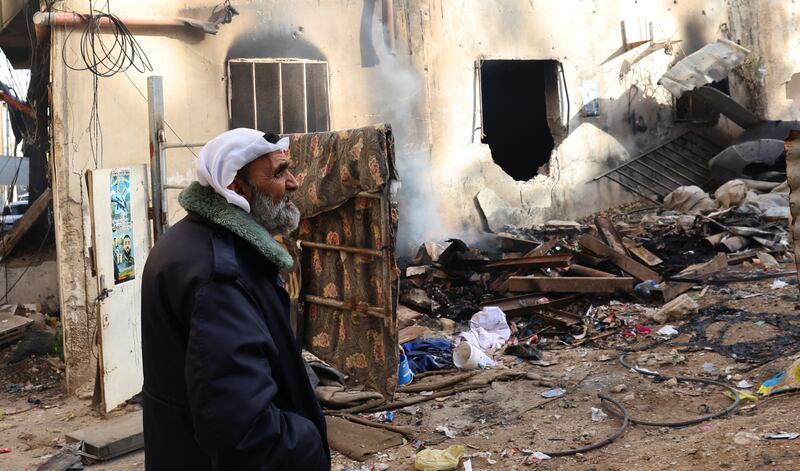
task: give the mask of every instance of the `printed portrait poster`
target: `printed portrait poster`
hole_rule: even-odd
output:
[[[115,285],[135,279],[134,246],[134,239],[131,209],[130,174],[129,170],[112,171],[110,184],[111,216],[113,247],[113,257]]]

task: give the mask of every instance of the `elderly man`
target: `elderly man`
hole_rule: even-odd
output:
[[[300,213],[287,197],[299,186],[289,170],[288,139],[250,129],[233,129],[213,139],[201,150],[197,163],[198,179],[180,195],[180,202],[189,214],[163,235],[149,254],[142,281],[142,319],[145,462],[147,470],[330,470],[330,459],[325,424],[288,322],[289,301],[278,272],[293,265],[290,256],[272,237],[296,229]]]

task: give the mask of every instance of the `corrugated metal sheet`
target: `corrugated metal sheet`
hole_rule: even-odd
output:
[[[662,76],[658,83],[666,88],[677,98],[686,92],[710,83],[721,80],[727,77],[731,69],[742,63],[751,50],[725,39],[721,39],[716,42],[707,45],[678,62]]]
[[[664,197],[680,186],[695,185],[707,190],[712,190],[716,186],[711,179],[708,167],[708,161],[721,151],[721,147],[693,132],[689,131],[644,153],[635,159],[594,178],[593,181],[606,178],[617,183],[634,194],[659,204]]]

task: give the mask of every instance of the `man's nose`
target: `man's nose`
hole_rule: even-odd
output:
[[[298,189],[299,185],[296,179],[292,173],[288,171],[288,176],[286,180],[286,190],[289,191],[294,191]]]

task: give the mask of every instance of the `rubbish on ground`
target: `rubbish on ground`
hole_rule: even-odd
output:
[[[567,391],[562,388],[554,388],[541,393],[542,397],[547,398],[552,398],[559,397],[563,396],[566,392]]]
[[[606,419],[608,416],[603,410],[598,408],[592,407],[591,409],[591,413],[592,421],[595,422],[600,422]]]
[[[763,251],[757,252],[757,256],[765,268],[771,269],[775,269],[780,268],[781,265],[777,261],[773,256]]]
[[[467,459],[462,463],[464,471],[473,471],[471,460],[472,459]]]
[[[751,432],[741,431],[736,433],[733,439],[734,443],[738,445],[750,445],[755,443],[761,440],[757,435]]]
[[[443,425],[440,425],[435,428],[435,432],[439,432],[443,434],[447,437],[451,439],[456,437],[457,433],[448,427]]]
[[[780,439],[793,440],[800,437],[800,433],[792,432],[786,432],[780,431],[782,432],[768,433],[764,433],[764,438],[769,439]]]
[[[653,280],[647,280],[638,284],[634,288],[634,292],[638,295],[648,300],[651,296],[653,291],[659,290],[661,289],[661,285]]]
[[[9,448],[0,448],[0,454],[12,453],[11,452],[13,451]]]
[[[774,280],[771,287],[773,290],[776,289],[781,289],[789,285],[788,284],[788,283],[780,279],[775,279],[777,280]]]
[[[489,357],[479,348],[466,341],[463,341],[457,346],[453,352],[453,363],[457,368],[466,369],[483,369],[483,368],[495,366],[496,362]]]
[[[326,424],[329,436],[329,443],[331,448],[354,460],[363,461],[366,456],[387,449],[402,445],[405,441],[402,434],[385,429],[354,422],[341,417],[325,416]]]
[[[544,453],[540,452],[537,451],[532,454],[533,457],[539,460],[548,460],[552,457]]]
[[[453,356],[453,345],[449,340],[441,338],[430,338],[428,339],[413,341],[401,345],[407,358],[412,373],[417,374],[425,372],[451,368],[453,365],[452,354]]]
[[[758,389],[758,393],[764,396],[767,396],[791,389],[800,387],[800,358],[793,363],[784,371],[776,375],[763,383]]]
[[[492,351],[500,347],[508,340],[511,335],[511,331],[506,320],[506,315],[501,309],[495,306],[486,306],[479,312],[473,315],[470,321],[470,330],[457,335],[475,347],[485,351]]]
[[[613,387],[612,387],[611,391],[615,393],[620,393],[624,392],[627,388],[627,385],[623,384],[620,384]]]
[[[664,198],[663,205],[665,209],[676,211],[687,214],[698,214],[702,212],[716,209],[720,206],[703,190],[697,186],[682,186],[670,193]]]
[[[666,325],[662,327],[657,331],[657,335],[668,337],[674,336],[679,334],[679,331],[676,329],[671,325]]]
[[[460,460],[465,455],[465,447],[462,445],[453,445],[444,450],[434,449],[426,449],[417,453],[415,459],[415,469],[419,471],[449,471],[457,468]]]
[[[751,388],[754,386],[753,383],[752,383],[747,380],[741,380],[735,385],[739,388],[741,388],[746,389]]]
[[[414,375],[410,368],[408,360],[405,353],[401,346],[401,354],[399,360],[398,383],[400,386],[408,384],[412,382]]]
[[[509,355],[517,356],[519,358],[529,360],[542,360],[542,352],[537,348],[533,345],[529,344],[517,344],[515,345],[510,345],[504,350],[504,354]]]
[[[666,304],[652,316],[654,321],[662,324],[671,320],[683,320],[697,313],[699,309],[699,305],[688,294],[683,294]]]

